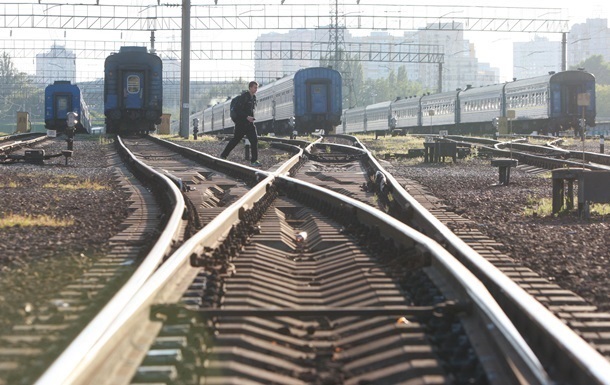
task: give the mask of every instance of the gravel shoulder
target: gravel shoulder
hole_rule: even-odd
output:
[[[107,161],[113,143],[102,142],[99,137],[77,136],[74,145],[74,154],[66,166],[64,157],[52,158],[44,161],[44,165],[34,165],[21,162],[12,164],[0,164],[0,291],[0,330],[18,322],[26,322],[39,306],[45,306],[57,291],[88,268],[96,259],[108,250],[108,240],[120,230],[120,225],[129,214],[127,194],[119,189],[112,168]],[[66,149],[66,141],[59,139],[44,143],[45,154],[56,154]],[[7,223],[12,218],[16,223]]]
[[[53,292],[91,265],[95,259],[106,251],[108,239],[118,232],[121,224],[128,214],[126,194],[120,190],[107,160],[113,144],[97,138],[76,136],[74,157],[65,165],[63,156],[47,160],[43,166],[23,164],[0,165],[0,219],[15,215],[37,217],[45,215],[64,224],[60,226],[29,225],[3,226],[0,231],[0,331],[15,322],[25,322],[37,306],[41,306],[52,298]],[[582,219],[574,212],[557,216],[528,214],[537,203],[551,199],[551,181],[549,172],[536,175],[518,169],[511,172],[510,186],[496,186],[499,171],[490,165],[490,160],[474,158],[460,159],[455,163],[429,164],[420,159],[390,162],[387,166],[393,174],[414,180],[425,186],[451,210],[471,221],[484,234],[502,244],[507,254],[544,277],[578,294],[603,311],[610,311],[610,235],[610,215],[593,213],[590,219]],[[186,141],[176,138],[177,143],[217,156],[224,148],[226,142],[208,138],[196,141]],[[289,157],[261,142],[259,159],[265,170]],[[44,147],[47,153],[58,153],[67,147],[64,141],[58,140]],[[238,145],[228,160],[246,164],[243,146]],[[365,142],[374,151],[388,145],[381,140]],[[586,143],[588,151],[599,151],[599,142]],[[571,149],[580,150],[581,142],[573,142]]]
[[[550,206],[552,199],[552,181],[550,172],[532,174],[518,168],[511,171],[510,184],[506,186],[498,186],[498,169],[491,166],[490,159],[470,158],[460,159],[455,163],[432,164],[419,161],[391,161],[391,174],[414,180],[427,187],[430,193],[442,201],[448,209],[470,220],[479,231],[503,245],[503,252],[547,279],[556,283],[563,288],[573,291],[603,311],[610,311],[610,215],[592,211],[589,219],[580,218],[576,211],[552,215],[537,212],[538,205]],[[588,143],[589,151],[599,151],[598,143]],[[609,205],[603,205],[602,209],[608,210]]]
[[[557,216],[533,214],[539,205],[549,205],[552,200],[552,181],[550,171],[539,174],[528,173],[518,168],[511,171],[510,185],[497,187],[498,169],[491,166],[490,159],[469,157],[452,164],[449,160],[441,164],[424,163],[422,158],[387,162],[388,169],[395,175],[414,180],[426,187],[452,211],[470,220],[485,235],[503,245],[503,252],[545,278],[556,283],[563,288],[574,292],[602,311],[610,311],[610,214],[602,215],[592,211],[590,219],[580,219],[576,212],[567,213]],[[214,140],[180,141],[183,145],[214,155],[220,154],[226,142]],[[259,158],[265,169],[279,162],[277,151],[259,145]],[[381,153],[394,145],[391,137],[376,140],[360,139],[374,153]],[[238,145],[228,158],[233,161],[246,164],[242,145]],[[584,144],[578,140],[567,139],[560,147],[580,152]],[[599,140],[594,139],[584,142],[585,151],[599,152]]]

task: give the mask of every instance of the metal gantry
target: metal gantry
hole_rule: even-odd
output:
[[[330,4],[302,4],[278,2],[271,4],[229,4],[207,1],[201,4],[186,0],[179,3],[162,3],[158,0],[145,5],[109,4],[96,0],[90,4],[73,4],[33,0],[29,2],[1,2],[0,7],[0,30],[8,29],[11,39],[3,41],[2,49],[10,51],[13,29],[133,31],[147,33],[156,52],[168,52],[168,58],[188,58],[181,61],[181,135],[188,135],[188,122],[182,120],[188,115],[189,96],[186,85],[190,84],[190,60],[213,60],[218,51],[222,54],[220,60],[243,60],[232,56],[251,52],[249,61],[255,56],[264,57],[266,52],[252,50],[215,49],[211,46],[192,51],[190,32],[228,30],[269,30],[328,29],[330,38],[326,47],[320,47],[318,52],[314,49],[289,50],[281,55],[326,54],[333,48],[335,60],[341,55],[358,61],[391,61],[439,63],[439,69],[443,62],[443,53],[430,47],[405,45],[396,51],[369,48],[365,54],[361,42],[356,50],[345,43],[339,34],[346,29],[408,31],[420,30],[561,33],[568,32],[568,20],[561,17],[563,11],[558,8],[529,7],[525,8],[501,7],[449,6],[387,4],[362,4],[339,6],[339,0],[330,0]],[[180,31],[180,56],[175,48],[163,51],[158,37],[170,33],[174,39],[176,31]],[[403,52],[402,48],[416,48],[425,50]],[[98,49],[89,54],[107,56]],[[272,60],[287,59],[281,56]],[[350,68],[349,61],[343,67]]]
[[[407,5],[385,4],[354,4],[345,7],[346,12],[341,15],[347,29],[410,31],[419,29],[454,30],[458,28],[464,31],[559,33],[568,32],[568,21],[561,8],[524,7]],[[182,31],[181,14],[182,4],[153,2],[149,5],[85,4],[70,4],[45,2],[7,2],[0,4],[0,28],[14,29],[23,28],[108,30],[135,31]],[[328,3],[310,4],[279,3],[267,4],[254,3],[250,4],[213,4],[211,0],[201,4],[191,4],[190,30],[269,30],[312,29],[330,27]]]

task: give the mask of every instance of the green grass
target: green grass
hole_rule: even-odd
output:
[[[51,177],[51,181],[46,183],[41,187],[59,190],[88,190],[92,191],[109,190],[110,187],[99,183],[90,179],[86,179],[82,181],[77,181],[78,176],[74,175],[64,175],[58,176]],[[25,187],[14,181],[4,181],[0,184],[0,188],[14,188]],[[23,174],[22,177],[36,177],[36,174]],[[41,174],[40,176],[45,176]]]
[[[8,181],[10,182],[6,182],[0,183],[0,188],[16,188],[20,186],[15,182],[13,181]]]
[[[552,198],[535,198],[531,196],[526,200],[526,207],[524,208],[523,215],[527,217],[548,217],[553,216],[552,207]],[[594,203],[590,205],[589,212],[604,216],[610,214],[610,204]],[[568,209],[564,206],[558,215],[564,215],[568,213]],[[576,208],[578,206],[577,202],[573,202]]]
[[[67,180],[67,181],[62,179],[71,179],[75,177],[63,176],[59,181],[55,182],[50,182],[43,185],[43,188],[50,188],[56,190],[87,190],[94,191],[105,190],[109,190],[110,188],[97,182],[92,181],[89,179],[82,181],[74,182]]]
[[[424,148],[424,138],[420,136],[405,135],[405,136],[382,136],[375,140],[374,134],[362,134],[360,135],[356,135],[359,140],[366,143],[367,148],[374,154],[379,157],[382,157],[386,154],[406,154],[409,149]]]
[[[537,217],[552,216],[552,198],[536,198],[529,196],[526,202],[526,206],[524,209],[524,216],[529,217]]]
[[[183,141],[186,142],[214,142],[218,141],[218,137],[211,135],[206,135],[198,134],[197,140],[194,139],[193,135],[189,135],[188,139],[178,135],[172,134],[156,135],[156,136],[161,139],[174,141],[177,142]]]
[[[72,220],[64,220],[45,215],[36,217],[34,216],[28,215],[8,214],[7,216],[0,218],[0,228],[6,228],[18,226],[19,227],[46,226],[44,227],[61,227],[72,226],[75,222]]]
[[[592,213],[596,213],[600,215],[609,215],[610,213],[610,204],[593,203],[590,207],[590,212]]]

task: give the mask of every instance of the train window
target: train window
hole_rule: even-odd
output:
[[[67,110],[68,108],[68,100],[66,96],[57,98],[57,109],[60,110]]]
[[[127,78],[127,92],[131,94],[135,94],[140,92],[140,77],[137,75],[129,75]]]

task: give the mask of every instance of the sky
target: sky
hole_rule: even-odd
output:
[[[603,18],[610,19],[610,5],[599,0],[538,0],[535,4],[526,0],[512,0],[509,4],[479,0],[471,0],[468,4],[468,16],[477,17],[477,13],[483,9],[488,12],[490,8],[508,6],[512,7],[562,9],[560,16],[542,14],[539,18],[569,19],[568,27],[575,23],[583,23],[588,18]],[[532,33],[466,32],[464,37],[474,44],[476,55],[480,62],[485,62],[500,70],[501,81],[509,80],[512,76],[512,45],[515,40],[521,42],[533,40],[536,34]],[[15,31],[0,28],[0,41],[5,43],[13,39],[52,39],[60,43],[64,40],[78,40],[91,39],[137,41],[148,43],[148,33],[132,31],[92,31],[51,29],[47,30],[35,29],[26,29]],[[207,40],[219,39],[240,41],[253,40],[260,34],[272,32],[263,29],[252,31],[207,31],[202,38],[192,34],[192,39]],[[93,4],[97,1],[105,5],[118,5],[127,4],[153,7],[158,4],[157,0],[41,0],[41,4],[48,4],[49,9],[55,4]],[[366,5],[390,4],[411,5],[464,6],[464,0],[431,0],[416,2],[410,2],[403,0],[361,0],[359,4]],[[326,14],[329,4],[334,4],[334,0],[300,1],[285,0],[286,4],[293,4],[293,9],[303,9],[314,14]],[[253,63],[245,62],[226,63],[221,61],[207,63],[197,63],[198,68],[205,66],[212,70],[226,71],[229,67],[241,71],[253,71]],[[102,60],[90,61],[86,65],[79,65],[79,71],[83,69],[97,71],[104,65]],[[345,13],[355,13],[359,11],[355,0],[343,0]],[[250,0],[219,0],[219,4],[258,4]],[[200,5],[213,6],[213,0],[191,0],[191,4],[198,6],[199,12],[203,9]],[[561,34],[539,34],[551,40],[561,40]],[[181,32],[175,31],[172,35],[164,37],[179,41]],[[264,0],[261,4],[278,4],[281,0]],[[181,0],[165,0],[160,3],[181,3]],[[4,3],[15,3],[15,0],[0,0],[0,5]],[[39,0],[22,0],[22,3],[37,3]],[[357,35],[367,34],[371,31],[356,31]],[[387,31],[400,36],[404,31]],[[435,7],[429,7],[432,13]],[[506,17],[498,13],[499,18]],[[178,42],[177,51],[181,50]]]
[[[512,79],[512,45],[513,41],[525,42],[535,39],[536,34],[532,33],[487,33],[478,32],[474,33],[466,33],[465,37],[475,44],[476,55],[480,62],[485,62],[490,63],[492,67],[500,68],[501,82]],[[576,23],[584,23],[589,18],[605,18],[610,20],[610,3],[597,0],[571,0],[573,1],[559,0],[552,1],[544,0],[539,0],[535,2],[535,7],[550,8],[560,8],[565,10],[563,14],[569,20],[568,25],[570,27]],[[513,0],[509,3],[511,7],[527,7],[532,6],[532,1]],[[561,34],[541,34],[539,35],[553,41],[561,41]]]

